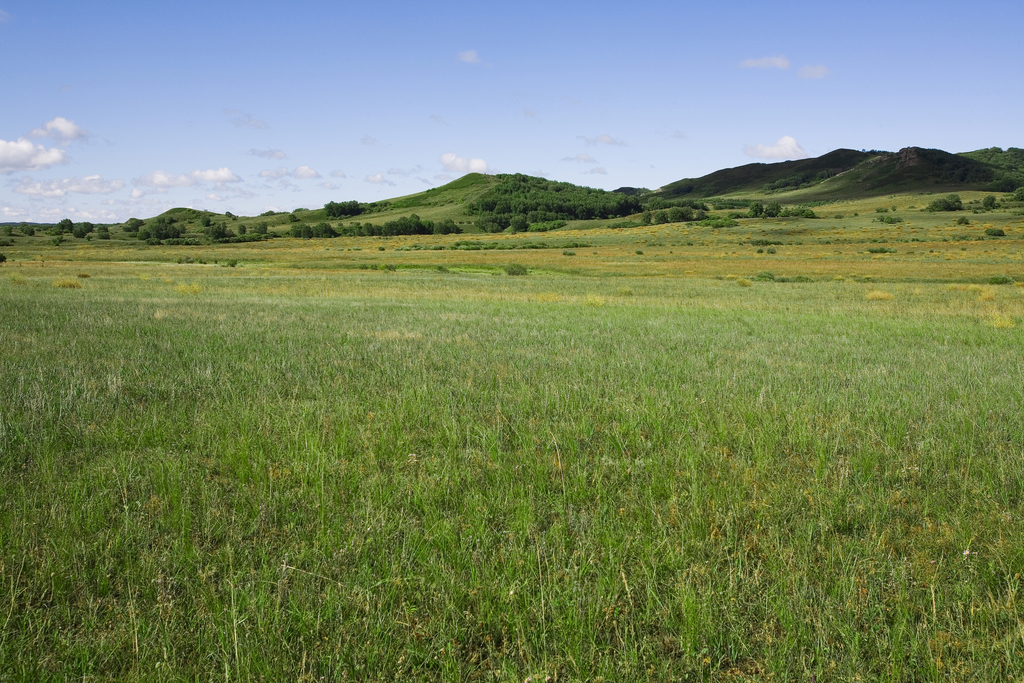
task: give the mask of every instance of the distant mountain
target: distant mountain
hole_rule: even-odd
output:
[[[817,158],[768,164],[756,163],[718,171],[697,179],[682,179],[661,188],[656,192],[667,199],[686,197],[698,198],[728,195],[786,195],[778,198],[803,201],[840,199],[903,193],[975,190],[1010,191],[1024,184],[1024,150],[1011,148],[1005,152],[998,148],[955,154],[935,149],[908,147],[895,153],[874,151],[867,152],[839,149]]]

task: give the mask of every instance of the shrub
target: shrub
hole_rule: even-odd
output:
[[[774,281],[775,277],[773,273],[768,271],[764,271],[755,276],[754,275],[754,280],[763,281]]]
[[[744,278],[739,278],[736,282],[738,286],[743,287],[751,287],[752,283],[750,279]]]
[[[769,254],[773,254],[777,253],[775,248],[774,247],[770,247],[767,249],[767,253]]]
[[[959,195],[955,194],[951,194],[946,197],[935,200],[928,205],[927,211],[958,211],[963,209],[962,201]]]
[[[643,250],[639,250],[639,249],[634,252],[638,255],[642,255],[644,254]]]
[[[22,225],[24,226],[20,226],[20,230],[24,236],[35,236],[35,230],[33,226]]]
[[[507,275],[512,276],[523,276],[528,274],[528,271],[526,267],[520,264],[510,264],[503,267]]]
[[[982,204],[983,208],[987,210],[992,210],[996,208],[997,204],[996,198],[992,195],[988,195],[983,199]]]
[[[1015,283],[1015,281],[1011,276],[1005,275],[997,275],[990,278],[989,277],[988,284],[993,285],[1011,285]]]
[[[91,277],[92,276],[88,273],[78,273],[77,276],[80,279],[87,279]]]
[[[957,225],[970,225],[971,221],[966,217],[962,216],[961,215],[956,222]]]
[[[575,251],[567,250],[563,250],[562,255],[565,256],[575,256],[576,252]]]
[[[896,248],[878,247],[867,248],[868,253],[876,254],[893,253],[897,253]]]
[[[0,263],[2,263],[6,262],[7,258],[5,254],[4,253],[0,253]]]
[[[985,231],[985,235],[990,236],[997,237],[1001,237],[1005,236],[1005,231],[1000,228],[987,228]]]

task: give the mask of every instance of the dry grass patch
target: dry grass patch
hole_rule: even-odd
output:
[[[889,292],[878,290],[872,290],[866,294],[866,299],[874,301],[891,300],[895,298],[894,294]]]
[[[52,282],[52,286],[57,288],[76,289],[80,289],[84,286],[75,278],[66,277],[64,278],[55,278]]]

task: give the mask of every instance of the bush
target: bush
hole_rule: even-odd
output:
[[[774,281],[775,277],[773,273],[768,271],[764,271],[753,277],[753,279],[759,281]]]
[[[987,228],[985,231],[985,235],[995,237],[1001,237],[1005,236],[1005,231],[1000,228]]]
[[[19,227],[21,232],[24,236],[35,236],[35,230],[33,226],[24,225]]]
[[[6,262],[7,258],[5,254],[4,253],[0,253],[0,263],[2,263]]]
[[[645,253],[641,250],[637,250],[634,252],[638,255],[642,255]]]
[[[507,275],[512,276],[523,276],[528,274],[528,271],[526,267],[520,264],[510,264],[503,267]]]
[[[992,277],[988,280],[988,284],[993,285],[1003,285],[1014,284],[1015,280],[1011,276],[1005,275],[998,275]]]
[[[958,211],[963,209],[962,201],[959,195],[950,193],[947,197],[935,200],[928,205],[927,211]]]
[[[971,221],[967,218],[963,216],[960,216],[956,222],[957,225],[970,225]]]
[[[988,195],[983,199],[982,204],[983,208],[987,210],[992,210],[996,208],[997,204],[996,198],[992,195]]]

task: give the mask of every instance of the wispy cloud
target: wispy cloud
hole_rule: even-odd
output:
[[[226,183],[240,182],[241,178],[235,174],[226,166],[219,169],[197,170],[187,174],[169,174],[162,170],[156,171],[131,181],[137,187],[147,187],[159,190],[165,190],[178,187],[189,187],[197,185],[202,182],[212,182],[220,186]],[[132,196],[136,196],[135,191]]]
[[[11,19],[10,15],[6,12],[2,10],[0,10],[0,23],[8,23]]]
[[[791,159],[800,159],[807,158],[808,154],[792,136],[783,136],[771,145],[745,145],[744,152],[747,156],[755,158],[776,160]]]
[[[13,191],[25,195],[43,198],[59,198],[71,193],[86,194],[108,194],[122,189],[125,185],[124,181],[117,179],[105,182],[98,174],[79,178],[73,177],[43,182],[26,177],[18,185],[14,187]]]
[[[386,185],[393,186],[396,184],[388,179],[384,177],[382,172],[378,172],[377,174],[367,175],[364,180],[372,184],[381,185]]]
[[[361,139],[361,144],[368,146],[372,146],[377,144],[377,139],[369,135],[364,135]]]
[[[32,130],[28,135],[30,137],[48,137],[60,144],[66,145],[75,140],[87,138],[88,134],[85,130],[78,126],[74,122],[62,117],[57,117],[45,123],[41,128]]]
[[[348,177],[342,170],[334,170],[330,172],[330,176],[334,178],[338,178],[343,179]]]
[[[627,143],[620,139],[617,139],[607,134],[601,134],[592,138],[584,136],[577,136],[579,139],[584,141],[588,145],[594,145],[603,144],[613,146],[627,146]]]
[[[607,170],[603,167],[593,167],[584,173],[590,174],[594,174],[607,175]]]
[[[443,118],[438,114],[432,114],[430,117],[431,121],[440,125],[447,125]]]
[[[229,120],[231,124],[238,128],[246,128],[265,129],[270,126],[267,122],[253,117],[249,113],[231,109],[224,109],[223,112],[226,116],[232,117]]]
[[[443,154],[440,158],[441,162],[445,171],[451,173],[465,173],[470,172],[487,173],[489,166],[485,160],[477,158],[467,158],[458,156],[452,152]]]
[[[282,166],[275,169],[267,169],[260,172],[259,176],[263,178],[272,180],[290,177],[298,179],[317,179],[322,177],[317,171],[306,165],[297,167],[294,171],[289,171],[286,167]]]
[[[790,65],[790,60],[781,54],[776,56],[764,57],[760,58],[743,60],[740,64],[740,68],[750,68],[767,69],[774,68],[784,70],[789,69]]]
[[[416,167],[408,169],[394,168],[389,168],[387,172],[390,175],[405,176],[409,176],[414,175],[423,171],[422,166],[417,165]]]
[[[533,110],[527,109],[523,109],[522,113],[525,118],[534,118],[537,116],[537,112]]]
[[[256,149],[254,148],[249,150],[248,154],[258,157],[279,160],[287,158],[287,155],[282,150],[273,148],[263,149]]]
[[[319,185],[323,188],[330,190],[337,190],[341,187],[331,182],[324,182]]]
[[[577,155],[564,157],[562,161],[585,163],[590,164],[594,164],[598,163],[596,159],[587,154],[583,153],[578,153]]]
[[[832,74],[830,69],[822,64],[818,66],[805,66],[799,69],[798,76],[803,79],[822,79]]]
[[[63,149],[53,148],[48,149],[25,138],[20,138],[15,141],[8,141],[0,140],[0,174],[8,174],[21,171],[37,171],[46,169],[54,165],[69,163],[66,153]]]
[[[474,48],[463,52],[459,52],[457,56],[457,60],[464,63],[477,64],[481,61],[477,52]]]

